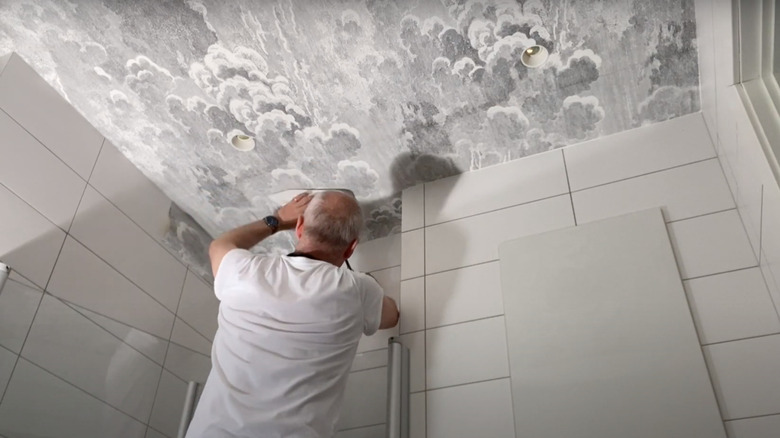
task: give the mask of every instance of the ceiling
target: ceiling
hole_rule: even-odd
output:
[[[346,187],[352,189],[364,205],[369,237],[380,237],[400,230],[400,190],[420,182],[491,165],[699,110],[698,77],[693,0],[516,1],[244,0],[218,1],[122,0],[7,0],[0,3],[0,53],[16,51],[174,201],[212,235],[263,216],[275,208],[267,194],[294,187]],[[548,48],[552,56],[543,68],[530,71],[518,62],[523,49],[535,42]],[[239,131],[257,138],[257,148],[241,153],[229,146],[228,138]]]

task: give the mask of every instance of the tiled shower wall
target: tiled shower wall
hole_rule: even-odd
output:
[[[216,329],[217,301],[208,285],[160,244],[168,227],[168,210],[172,202],[147,179],[17,56],[0,57],[0,258],[15,270],[0,297],[0,436],[30,436],[115,437],[153,438],[175,436],[188,379],[204,382],[210,368],[210,347]]]
[[[758,265],[758,258],[743,225],[711,141],[702,114],[695,114],[487,169],[418,186],[404,192],[400,302],[401,312],[400,334],[411,350],[412,436],[432,438],[470,436],[515,437],[497,255],[498,244],[506,240],[653,207],[662,207],[724,422],[731,438],[764,438],[755,431],[771,426],[780,410],[780,319]],[[379,427],[352,428],[344,437],[374,437]],[[374,410],[385,406],[376,401]]]

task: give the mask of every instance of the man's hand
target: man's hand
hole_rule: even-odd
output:
[[[312,195],[308,193],[303,193],[298,195],[289,202],[277,210],[276,216],[279,220],[279,230],[289,230],[294,229],[300,216],[302,216],[306,208],[312,199]]]

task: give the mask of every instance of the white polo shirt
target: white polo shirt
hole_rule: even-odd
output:
[[[348,373],[361,335],[375,333],[380,325],[383,291],[377,282],[367,275],[340,268],[326,262],[300,257],[255,255],[245,250],[233,249],[224,256],[215,279],[215,293],[220,301],[217,332],[212,346],[212,367],[186,438],[261,437],[331,438],[339,414]]]

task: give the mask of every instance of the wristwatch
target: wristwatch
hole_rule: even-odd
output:
[[[277,232],[279,228],[279,222],[278,218],[272,215],[269,215],[262,219],[263,222],[271,229],[272,233],[273,234]]]

